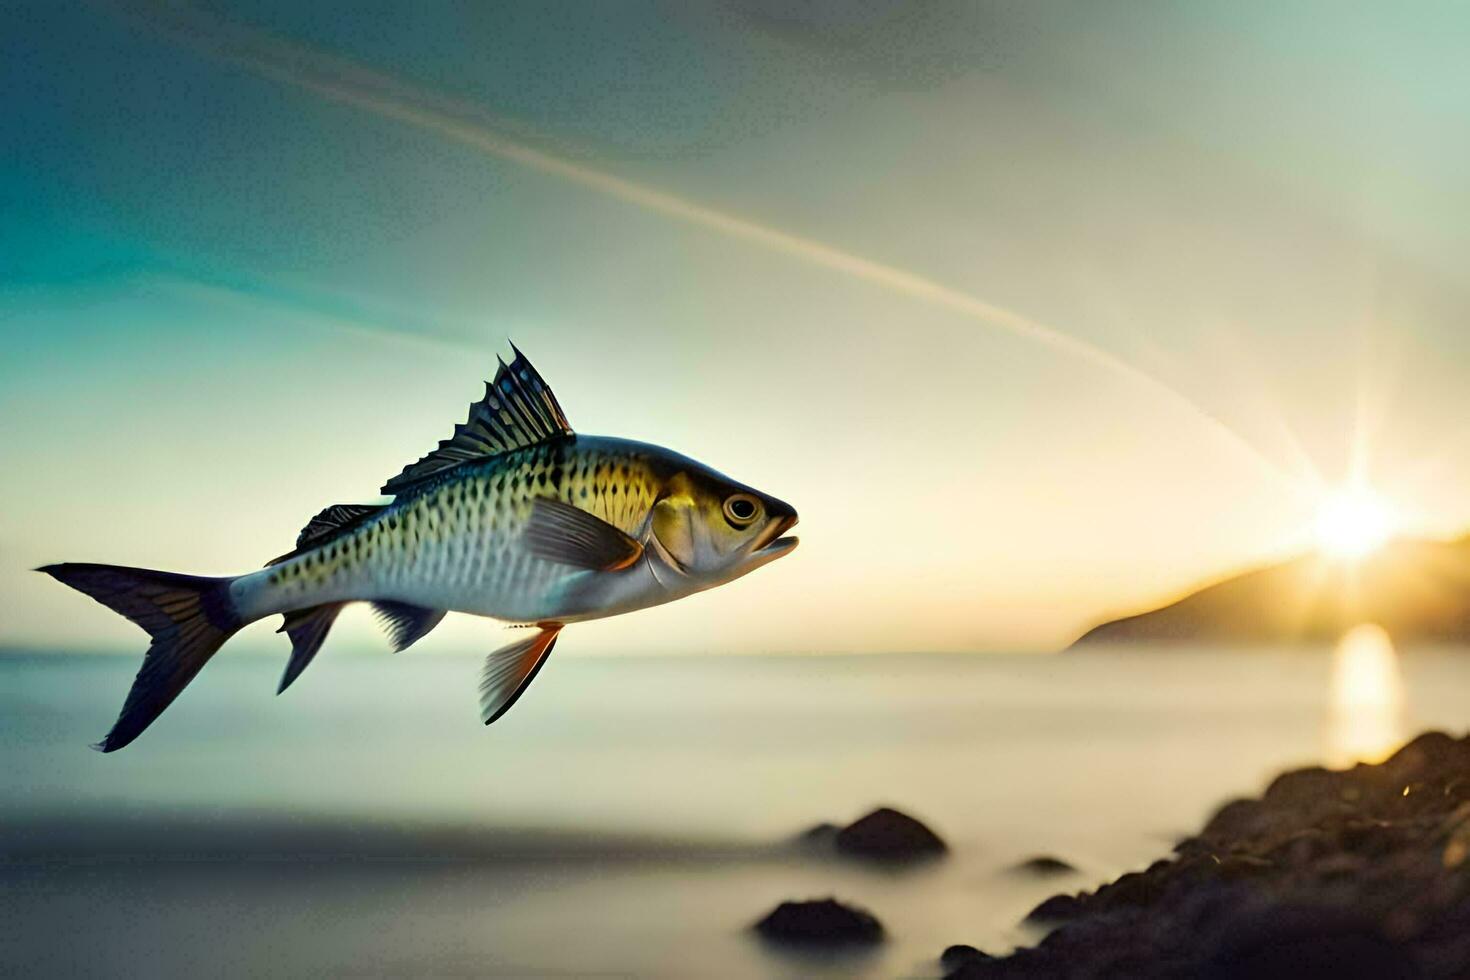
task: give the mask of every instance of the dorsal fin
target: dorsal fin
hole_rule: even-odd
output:
[[[277,564],[336,537],[384,509],[388,505],[336,504],[323,509],[308,522],[299,534],[294,550],[271,560],[267,565]]]
[[[320,543],[356,525],[366,518],[380,511],[387,505],[335,504],[325,508],[312,518],[299,534],[296,543],[296,549],[302,550]]]
[[[407,467],[383,486],[381,493],[397,494],[432,476],[471,460],[481,459],[574,433],[551,389],[521,352],[512,345],[514,356],[509,366],[501,359],[493,382],[487,383],[485,397],[471,405],[467,421],[456,426],[452,437],[441,442],[438,448]]]

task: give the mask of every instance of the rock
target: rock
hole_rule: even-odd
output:
[[[1411,980],[1422,975],[1412,955],[1403,946],[1387,938],[1370,917],[1327,906],[1280,906],[1255,909],[1232,923],[1208,954],[1204,976],[1213,980],[1225,980],[1232,977],[1277,978],[1284,980],[1338,980],[1345,977],[1388,977]]]
[[[1083,901],[1079,896],[1067,894],[1058,894],[1042,901],[1027,916],[1028,921],[1043,922],[1056,922],[1069,920],[1081,914],[1083,910]]]
[[[1401,779],[1410,779],[1421,773],[1456,765],[1463,769],[1470,753],[1470,746],[1440,731],[1426,731],[1404,746],[1384,764],[1384,768],[1390,769]]]
[[[798,835],[797,840],[800,844],[822,848],[832,848],[835,844],[836,838],[841,828],[831,822],[822,822],[804,831]]]
[[[1335,842],[1327,833],[1317,828],[1308,828],[1293,833],[1268,851],[1266,856],[1279,864],[1291,867],[1302,867],[1318,860],[1333,850]]]
[[[839,902],[834,898],[816,900],[783,902],[753,927],[764,937],[771,940],[799,944],[818,945],[871,944],[883,941],[884,933],[882,925],[873,915],[865,910]]]
[[[969,964],[987,961],[993,959],[989,955],[970,945],[958,944],[946,948],[940,956],[940,965],[947,973],[955,971]]]
[[[1259,832],[1269,825],[1270,816],[1264,804],[1257,800],[1237,799],[1225,804],[1215,812],[1197,838],[1192,838],[1180,847],[1185,850],[1191,844],[1204,840],[1226,839]]]
[[[1144,906],[1153,904],[1161,898],[1169,882],[1170,873],[1176,866],[1171,864],[1164,867],[1155,866],[1148,872],[1133,872],[1122,875],[1117,880],[1098,889],[1092,897],[1091,904],[1103,910],[1126,906]]]
[[[1216,877],[1226,881],[1263,876],[1276,867],[1273,861],[1249,855],[1231,855],[1220,859],[1215,872]]]
[[[1257,980],[1342,980],[1346,978],[1393,978],[1397,980],[1413,980],[1423,975],[1405,950],[1376,937],[1354,934],[1307,938],[1260,945],[1236,957],[1213,965],[1202,976],[1211,980],[1247,977]]]
[[[802,832],[801,837],[805,839],[824,839],[835,836],[841,829],[838,825],[830,822],[821,822]]]
[[[1039,904],[1027,918],[1055,927],[1035,948],[946,967],[952,980],[1133,977],[1141,979],[1183,977],[1322,978],[1393,977],[1457,980],[1470,977],[1470,740],[1431,732],[1414,740],[1384,763],[1340,771],[1312,768],[1281,774],[1258,799],[1235,800],[1220,808],[1199,833],[1179,843],[1174,854],[1089,892],[1056,895]]]
[[[1049,971],[1053,961],[1040,950],[1024,949],[1005,957],[993,957],[984,955],[964,961],[946,975],[946,980],[1028,980],[1045,977],[1053,980],[1062,975]]]
[[[1076,873],[1077,869],[1072,865],[1064,860],[1050,855],[1040,855],[1028,859],[1015,866],[1015,870],[1041,876],[1050,876]]]
[[[1384,821],[1355,821],[1344,826],[1338,835],[1338,843],[1346,851],[1367,857],[1380,857],[1391,853],[1407,842],[1412,832],[1407,828]]]
[[[839,831],[836,836],[836,848],[844,854],[885,861],[905,861],[941,855],[947,852],[947,846],[933,831],[916,819],[891,808],[884,807],[873,811]]]
[[[1264,796],[1264,802],[1268,804],[1295,806],[1317,805],[1338,800],[1345,788],[1342,778],[1331,771],[1317,766],[1281,774],[1269,785]]]

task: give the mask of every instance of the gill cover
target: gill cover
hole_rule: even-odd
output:
[[[652,540],[656,548],[668,565],[681,574],[688,574],[694,565],[697,553],[694,532],[694,524],[697,508],[692,498],[686,493],[678,493],[663,498],[654,506],[651,519]]]

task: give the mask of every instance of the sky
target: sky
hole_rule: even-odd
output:
[[[1470,336],[1464,256],[1470,251],[1470,69],[1462,55],[1470,11],[1455,3],[977,3],[74,4],[6,4],[0,34],[0,646],[141,650],[136,628],[28,569],[50,561],[100,561],[206,574],[244,573],[289,547],[301,525],[327,503],[375,500],[381,482],[446,437],[513,338],[554,387],[575,429],[666,444],[792,503],[801,512],[801,548],[746,580],[662,608],[577,627],[558,653],[1036,651],[1060,648],[1097,621],[1164,601],[1201,582],[1302,551],[1326,492],[1363,478],[1400,511],[1406,532],[1442,537],[1470,530]],[[488,650],[504,641],[494,624],[454,616],[423,647]],[[345,616],[333,644],[376,650],[369,617]],[[237,645],[286,652],[273,623],[250,628]]]

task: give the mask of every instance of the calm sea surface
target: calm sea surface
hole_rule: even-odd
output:
[[[1036,938],[1017,923],[1037,900],[1150,862],[1230,795],[1258,792],[1276,770],[1338,756],[1360,710],[1329,652],[1098,652],[1061,656],[554,658],[512,713],[487,730],[476,719],[475,658],[328,651],[285,696],[273,696],[280,659],[223,654],[136,745],[107,757],[86,749],[110,725],[138,662],[131,657],[9,653],[0,657],[0,973],[18,975],[234,976],[276,974],[731,977],[934,976],[942,947],[964,941],[994,950]],[[845,822],[885,803],[928,820],[954,847],[950,860],[906,873],[877,872],[801,851],[789,838],[819,820]],[[881,949],[833,958],[793,954],[761,944],[746,927],[782,899],[834,895],[872,909],[892,935]],[[1371,741],[1432,726],[1459,732],[1470,724],[1470,651],[1421,650],[1400,658],[1406,703],[1358,727]],[[1039,882],[1010,868],[1041,852],[1069,859],[1082,873]]]

